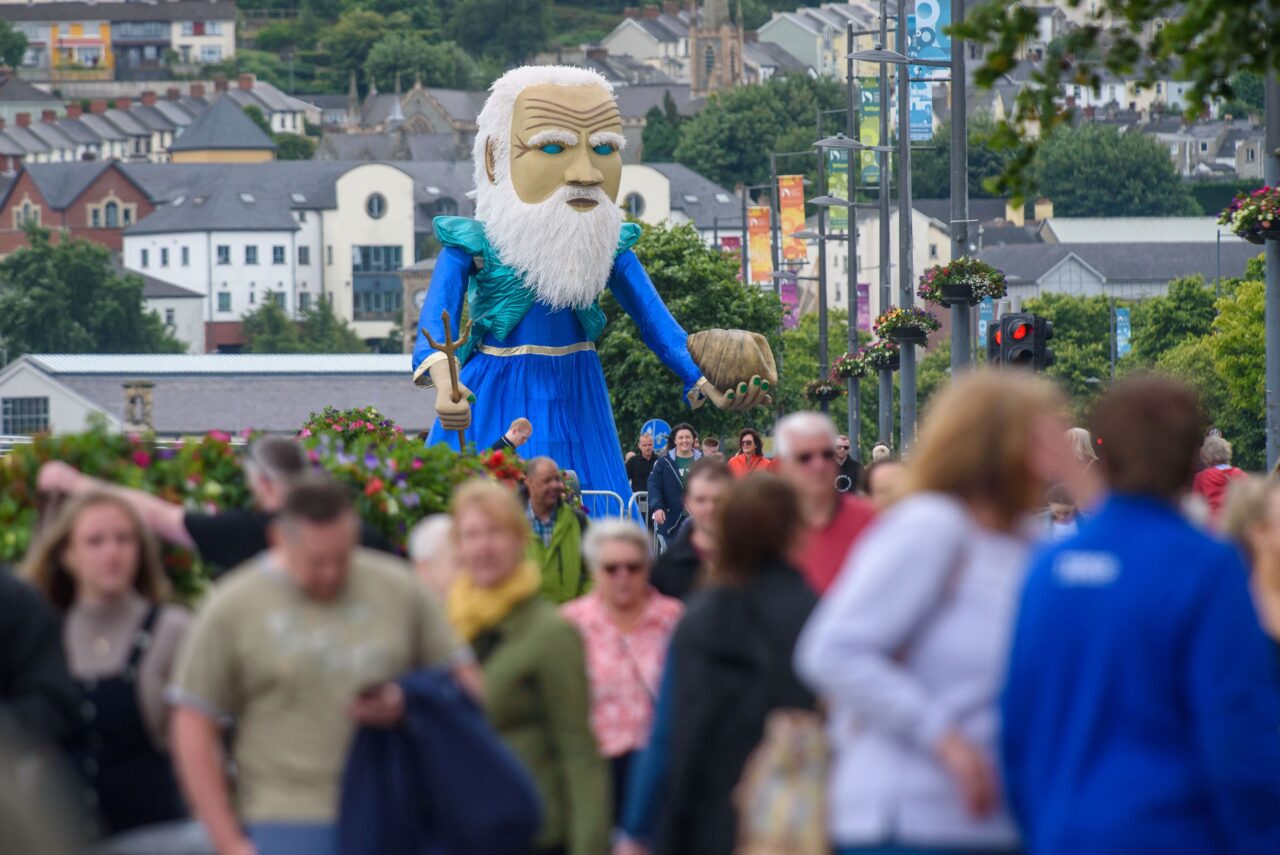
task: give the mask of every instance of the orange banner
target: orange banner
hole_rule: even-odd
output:
[[[781,231],[782,235],[782,258],[787,261],[806,261],[808,257],[807,247],[803,239],[790,237],[805,228],[805,207],[803,181],[803,175],[784,175],[778,177]]]
[[[770,208],[765,206],[750,206],[748,210],[748,228],[751,281],[771,283],[773,274],[771,243],[771,227]]]

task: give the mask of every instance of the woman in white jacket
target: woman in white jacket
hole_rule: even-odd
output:
[[[1018,851],[1019,837],[1002,798],[997,773],[997,708],[1012,623],[1033,533],[1026,524],[1026,514],[1041,505],[1045,484],[1065,466],[1069,453],[1063,437],[1062,400],[1049,385],[1028,375],[983,372],[957,382],[933,403],[912,458],[903,498],[880,517],[847,560],[837,581],[808,622],[796,650],[797,673],[829,703],[834,762],[829,797],[830,832],[837,854],[874,852],[1001,853]]]

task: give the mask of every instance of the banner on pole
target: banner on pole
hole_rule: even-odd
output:
[[[994,320],[994,302],[992,298],[988,296],[983,298],[979,305],[978,322],[978,343],[980,352],[985,352],[986,345],[989,327]]]
[[[1116,308],[1116,351],[1118,357],[1123,358],[1131,352],[1131,328],[1130,309],[1126,307]]]
[[[943,30],[951,24],[951,0],[916,0],[914,16],[908,16],[908,58],[948,62],[951,58],[951,38]],[[926,78],[947,79],[950,75],[950,69],[930,66],[909,66],[910,77],[914,79]]]
[[[871,334],[870,289],[869,283],[858,282],[856,286],[857,314],[856,321],[857,329],[861,332]]]
[[[807,245],[803,239],[790,236],[804,229],[805,221],[804,179],[802,175],[783,175],[778,177],[778,185],[782,248],[782,258],[786,261],[807,261],[808,257]]]
[[[909,91],[910,99],[910,111],[909,115],[910,129],[910,141],[915,142],[930,141],[933,136],[933,84],[927,81],[911,82]]]
[[[752,283],[771,283],[773,270],[771,248],[771,225],[770,208],[765,206],[750,206],[748,210],[748,222],[749,258]]]
[[[797,275],[793,272],[783,272],[779,280],[780,284],[779,292],[784,311],[782,323],[784,330],[794,329],[797,325],[799,320],[799,295]]]
[[[877,78],[859,78],[859,108],[860,114],[859,141],[868,146],[880,145],[880,101],[879,82]],[[876,151],[864,150],[861,154],[861,186],[867,186],[878,184],[879,170]]]
[[[827,194],[833,196],[846,199],[850,198],[848,150],[833,149],[828,151],[827,178]],[[829,224],[836,229],[848,229],[848,209],[843,207],[828,207]]]

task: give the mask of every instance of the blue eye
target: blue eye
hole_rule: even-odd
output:
[[[555,143],[549,143],[540,147],[540,150],[544,153],[551,155],[561,154],[565,150],[563,145]]]
[[[614,153],[615,149],[611,144],[601,144],[594,147],[593,150],[597,155],[604,156],[608,156]]]

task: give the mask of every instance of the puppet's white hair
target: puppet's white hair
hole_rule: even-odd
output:
[[[490,89],[490,93],[477,119],[477,132],[473,146],[474,179],[477,187],[490,182],[486,169],[486,143],[491,139],[495,181],[500,182],[507,178],[509,173],[511,128],[516,100],[522,91],[532,86],[547,84],[567,86],[597,86],[614,98],[614,89],[605,77],[596,71],[572,66],[524,66],[508,71],[495,81]],[[483,220],[483,213],[478,210],[477,215]]]

